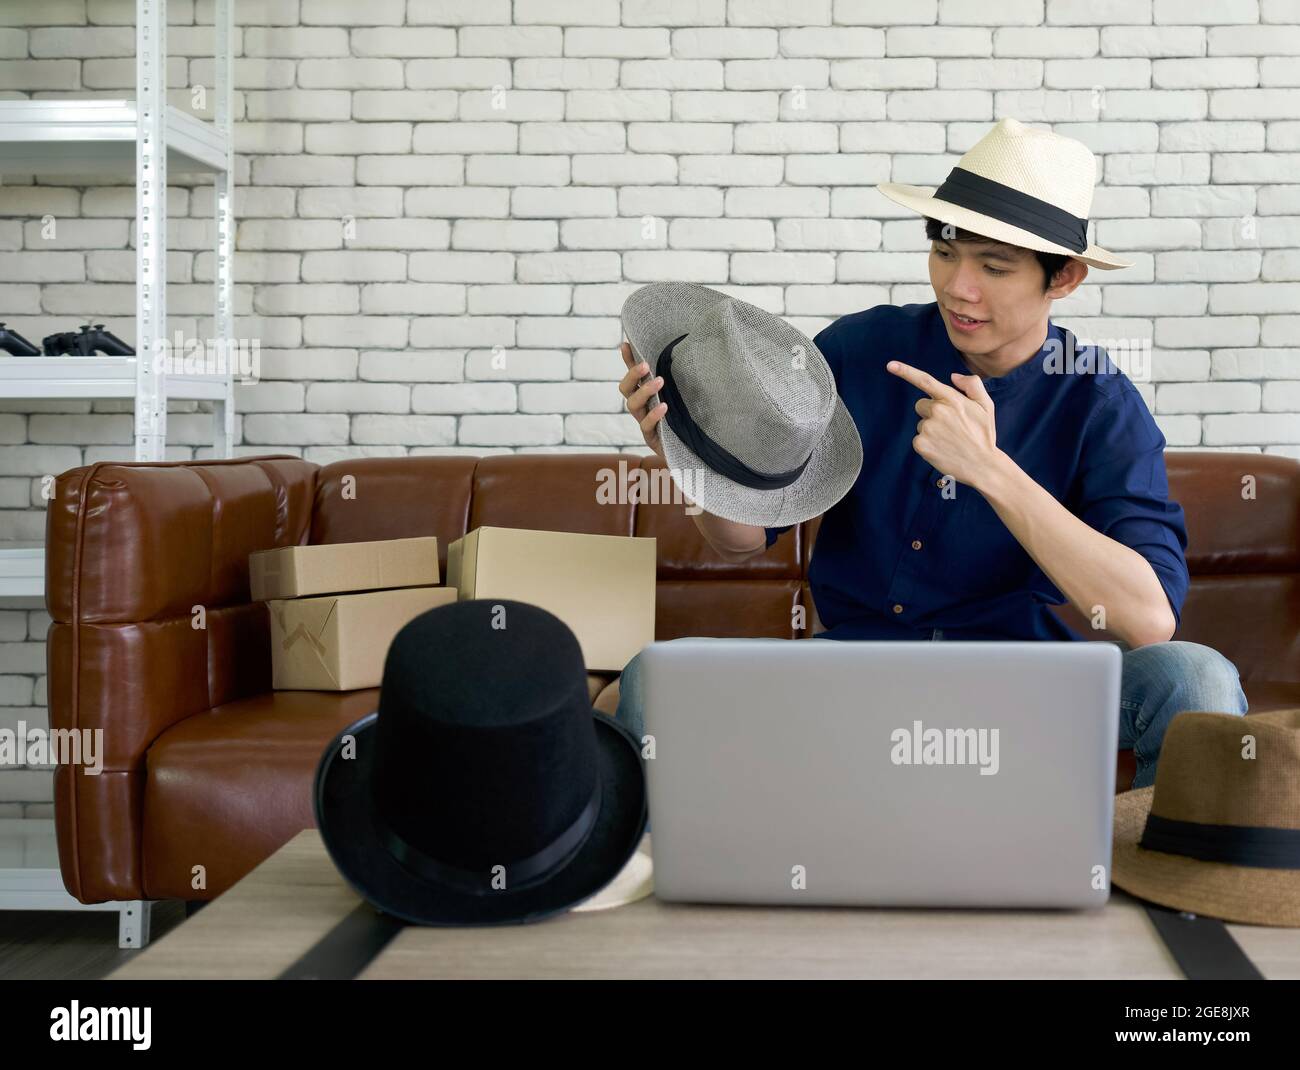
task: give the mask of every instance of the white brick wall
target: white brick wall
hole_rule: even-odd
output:
[[[288,451],[322,462],[355,455],[641,448],[635,425],[620,412],[619,306],[635,286],[667,277],[702,281],[782,314],[811,335],[836,316],[878,303],[930,300],[921,223],[870,188],[884,179],[934,185],[996,119],[1009,115],[1084,140],[1100,157],[1093,236],[1136,261],[1127,272],[1096,273],[1055,315],[1083,336],[1151,338],[1154,380],[1140,388],[1172,446],[1300,453],[1300,5],[1288,0],[508,0],[239,0],[235,48],[237,143],[236,331],[261,341],[263,382],[238,388],[240,452]],[[36,176],[0,185],[0,316],[34,340],[91,315],[133,338],[133,201],[127,184],[86,186],[87,178]],[[125,0],[10,0],[0,5],[0,96],[131,93],[133,5]],[[41,536],[40,477],[99,458],[130,456],[130,408],[119,402],[0,402],[0,540]],[[172,329],[206,333],[212,273],[210,186],[180,179],[169,195]],[[0,723],[44,718],[43,611],[0,610]],[[173,103],[188,106],[188,86],[211,83],[209,1],[170,0]],[[45,772],[0,771],[0,813],[46,812],[50,792]],[[206,457],[207,416],[179,403],[171,421],[170,457]],[[59,222],[55,237],[42,232],[47,213]]]

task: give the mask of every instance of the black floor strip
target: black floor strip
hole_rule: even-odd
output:
[[[1144,904],[1149,917],[1188,980],[1265,980],[1263,976],[1233,937],[1221,920],[1176,912],[1153,904]]]
[[[279,975],[279,979],[308,979],[341,980],[353,979],[380,953],[404,926],[402,921],[380,912],[364,901],[337,924],[296,962]]]

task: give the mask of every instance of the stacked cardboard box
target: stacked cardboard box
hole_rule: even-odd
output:
[[[285,547],[250,555],[250,583],[252,598],[269,604],[272,645],[272,681],[274,689],[303,690],[349,690],[380,686],[387,650],[398,631],[419,613],[457,600],[455,587],[440,587],[436,537]]]
[[[562,619],[577,636],[588,671],[621,671],[630,659],[655,638],[656,539],[483,526],[448,546],[447,584],[457,589],[459,599],[509,599],[538,605]]]

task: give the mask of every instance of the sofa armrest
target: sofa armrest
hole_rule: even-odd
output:
[[[61,869],[68,891],[82,902],[147,898],[141,875],[142,804],[147,750],[161,733],[190,715],[270,688],[269,635],[264,605],[250,602],[247,559],[252,551],[306,541],[317,467],[292,456],[222,461],[171,463],[100,463],[66,472],[56,480],[46,519],[46,605],[52,619],[47,639],[50,728],[97,732],[99,773],[63,765],[55,770],[54,796]]]

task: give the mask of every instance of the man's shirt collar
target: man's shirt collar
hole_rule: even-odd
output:
[[[1040,380],[1047,374],[1046,361],[1055,348],[1063,344],[1062,329],[1049,319],[1047,335],[1037,354],[1001,376],[984,378],[983,382],[991,398],[995,401]],[[976,374],[967,364],[963,356],[951,342],[938,303],[934,302],[930,329],[933,348],[941,363],[941,375],[936,376],[950,386],[954,385],[949,377],[949,373]]]

